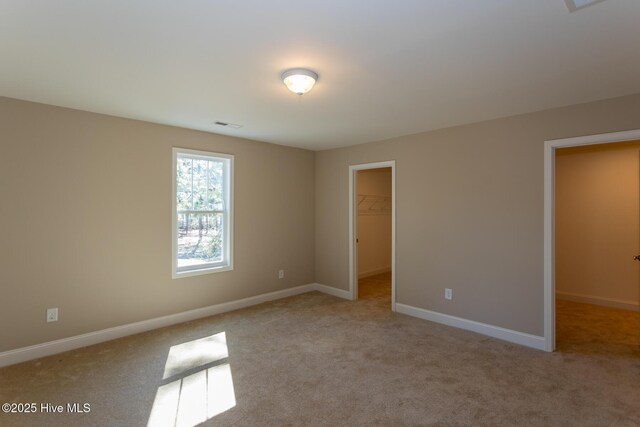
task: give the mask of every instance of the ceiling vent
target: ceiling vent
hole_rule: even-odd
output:
[[[220,121],[217,121],[213,123],[218,126],[226,127],[234,129],[238,129],[242,127],[242,125],[229,123]]]
[[[606,0],[565,0],[566,5],[570,12],[573,12],[604,1]]]

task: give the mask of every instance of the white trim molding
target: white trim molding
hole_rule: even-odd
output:
[[[320,290],[315,283],[300,286],[210,306],[142,321],[53,341],[21,348],[0,353],[0,367],[6,366],[67,351],[96,344],[131,335],[185,322],[203,318],[244,308],[270,301],[310,292],[316,290],[323,292],[324,286]]]
[[[348,291],[328,286],[316,283],[311,285],[313,290],[347,300],[351,300],[351,293]]]
[[[403,314],[461,329],[470,331],[517,344],[540,350],[544,350],[545,346],[545,341],[544,337],[529,334],[466,319],[436,312],[403,304],[397,302],[396,307],[397,312]]]
[[[619,142],[636,140],[640,139],[640,129],[626,131],[545,141],[544,146],[544,337],[545,343],[544,350],[551,352],[555,350],[555,255],[554,251],[555,241],[555,224],[554,220],[555,210],[555,150],[558,148]]]
[[[357,244],[357,232],[356,177],[357,172],[363,170],[385,168],[391,168],[392,190],[392,226],[391,235],[392,243],[391,266],[391,310],[396,311],[396,160],[378,162],[352,165],[349,166],[349,176],[348,180],[349,190],[349,278],[349,294],[351,300],[357,300],[358,292]]]
[[[236,310],[275,300],[310,292],[317,291],[344,299],[351,299],[349,292],[317,283],[304,285],[210,306],[115,327],[21,348],[0,353],[0,367],[7,366],[88,346],[143,332],[203,318]]]

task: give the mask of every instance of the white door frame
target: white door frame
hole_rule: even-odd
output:
[[[544,330],[545,350],[550,352],[555,350],[555,217],[555,152],[557,148],[620,142],[640,139],[640,129],[634,130],[595,135],[545,141],[544,154]]]
[[[349,166],[349,292],[351,300],[357,300],[358,296],[358,279],[357,256],[357,221],[356,186],[357,172],[362,170],[384,168],[391,168],[392,190],[392,244],[391,275],[392,285],[391,310],[396,312],[396,162],[394,160],[380,162],[352,165]]]

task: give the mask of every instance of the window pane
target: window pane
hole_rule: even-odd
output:
[[[195,266],[223,261],[223,214],[177,214],[177,224],[178,258],[177,263],[178,267]]]
[[[203,159],[195,159],[185,156],[178,155],[178,159],[176,171],[177,175],[176,180],[176,201],[178,210],[224,210],[223,196],[224,162],[220,161]]]
[[[212,161],[208,163],[210,167],[209,172],[209,180],[208,185],[209,191],[208,210],[222,210],[224,209],[222,193],[223,175],[223,162],[219,161]]]
[[[176,184],[177,210],[192,210],[192,166],[193,160],[189,158],[185,158],[179,156],[177,160],[176,171],[177,176],[176,179]]]
[[[193,161],[193,210],[207,210],[206,204],[208,196],[207,186],[208,166],[209,161],[199,159]]]

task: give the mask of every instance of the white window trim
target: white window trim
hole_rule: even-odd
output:
[[[234,208],[233,204],[234,178],[234,156],[228,154],[203,151],[173,147],[172,152],[172,208],[171,212],[172,218],[172,227],[171,231],[172,239],[172,279],[222,272],[233,270],[233,226]],[[178,154],[187,154],[193,156],[201,156],[204,158],[209,158],[214,157],[227,159],[229,169],[226,173],[229,179],[226,182],[225,194],[226,194],[225,204],[228,208],[225,216],[224,239],[228,243],[225,246],[224,261],[220,263],[208,264],[201,268],[196,268],[185,271],[178,271],[177,260],[177,208],[176,204],[177,160]]]

